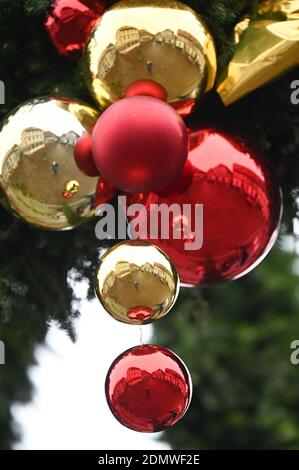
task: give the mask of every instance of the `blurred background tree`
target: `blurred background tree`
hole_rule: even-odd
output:
[[[290,343],[296,336],[299,325],[298,264],[295,256],[278,246],[258,269],[241,280],[218,287],[183,290],[173,313],[157,324],[155,334],[157,341],[175,350],[186,362],[193,376],[194,390],[192,405],[183,421],[165,434],[165,439],[175,448],[299,448],[299,378],[296,368],[289,363]],[[69,280],[91,279],[97,258],[98,243],[95,238],[93,222],[72,232],[54,233],[34,229],[17,220],[3,208],[0,213],[0,338],[5,342],[8,367],[0,367],[0,449],[10,449],[19,437],[11,415],[11,405],[16,401],[25,402],[31,399],[32,389],[27,373],[28,367],[34,363],[34,352],[37,345],[44,342],[49,326],[53,320],[74,339],[73,320],[80,314],[76,309],[76,296]],[[1,118],[14,107],[32,97],[48,94],[63,95],[82,99],[94,105],[82,79],[80,61],[61,58],[52,46],[43,27],[43,21],[51,0],[1,0],[0,33],[0,79],[6,83],[6,104],[0,107]],[[273,162],[284,191],[284,217],[281,237],[293,235],[293,223],[298,211],[296,202],[299,184],[299,108],[290,104],[290,82],[298,77],[298,69],[272,85],[257,91],[225,110],[212,92],[205,99],[192,119],[224,127],[230,132],[242,134],[257,145]],[[253,14],[257,2],[249,0],[191,0],[186,2],[203,16],[216,41],[220,67],[224,67],[233,52],[232,34],[235,24],[247,13]],[[116,2],[106,1],[107,6]]]
[[[237,282],[216,287],[197,290],[184,290],[167,322],[160,322],[156,332],[156,341],[173,349],[188,365],[193,380],[194,390],[192,403],[184,419],[176,425],[175,430],[170,429],[165,432],[164,439],[177,449],[299,449],[299,414],[298,401],[299,379],[298,370],[290,362],[290,344],[295,338],[299,327],[298,262],[295,256],[282,250],[277,247],[255,271]]]

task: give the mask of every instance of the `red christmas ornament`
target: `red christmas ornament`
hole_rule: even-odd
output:
[[[79,169],[86,175],[91,177],[95,176],[99,176],[99,172],[95,164],[91,149],[91,134],[85,134],[78,139],[74,148],[74,153],[75,161]]]
[[[152,345],[145,345],[132,348],[120,355],[113,363],[108,372],[105,385],[107,402],[114,416],[125,426],[138,432],[154,432],[161,431],[177,422],[185,413],[191,400],[192,386],[190,375],[185,365],[173,352],[163,347]]]
[[[95,198],[95,207],[97,207],[109,201],[115,196],[117,192],[116,190],[111,184],[107,182],[100,176],[97,184]]]
[[[127,192],[154,191],[169,185],[183,170],[188,153],[188,135],[186,127],[179,115],[166,103],[154,98],[145,96],[136,96],[118,101],[109,107],[101,116],[96,123],[92,136],[92,151],[96,165],[101,175],[114,186]]]
[[[206,284],[236,279],[246,274],[260,263],[270,250],[276,239],[279,230],[281,214],[281,194],[270,164],[238,139],[214,130],[200,130],[190,135],[190,151],[187,165],[183,173],[176,183],[165,189],[159,194],[139,194],[129,197],[127,203],[139,202],[146,206],[147,215],[139,220],[140,228],[146,224],[147,238],[166,252],[174,262],[179,273],[182,283],[189,285]],[[163,240],[158,231],[158,239],[151,238],[149,230],[152,204],[179,204],[180,213],[170,213],[169,219],[170,229],[170,239]],[[196,204],[203,204],[203,222],[195,213]],[[189,206],[191,212],[187,214],[184,208],[184,204]],[[179,239],[174,239],[173,232],[177,232]],[[201,239],[203,244],[200,248]]]
[[[167,92],[163,86],[156,82],[152,80],[137,80],[128,86],[125,92],[125,97],[127,98],[135,96],[148,96],[153,97],[159,99],[163,101],[167,101]]]
[[[194,110],[196,106],[196,101],[195,99],[183,100],[185,99],[178,101],[170,103],[170,104],[177,112],[180,116],[184,119],[190,116]]]
[[[105,7],[102,0],[55,0],[52,4],[50,11],[45,21],[45,26],[50,36],[53,43],[60,54],[65,55],[72,55],[80,51],[84,48],[90,32],[97,21],[104,11]]]

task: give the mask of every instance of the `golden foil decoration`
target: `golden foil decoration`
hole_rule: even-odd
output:
[[[108,250],[101,258],[97,269],[95,290],[98,298],[104,308],[112,317],[121,322],[136,325],[146,324],[160,319],[169,311],[175,302],[179,291],[179,279],[174,265],[164,252],[155,246],[143,241],[126,241],[115,246]]]
[[[212,88],[215,82],[216,70],[216,54],[213,40],[205,25],[195,12],[186,5],[178,1],[168,0],[124,0],[114,5],[105,12],[93,30],[87,43],[84,60],[86,81],[91,91],[103,109],[124,96],[128,86],[137,80],[148,79],[155,81],[164,87],[168,94],[168,101],[178,108],[188,104]]]
[[[13,212],[29,223],[41,228],[62,230],[73,228],[73,221],[92,217],[95,211],[94,202],[97,183],[97,178],[90,178],[79,171],[74,160],[73,149],[77,139],[85,133],[91,130],[98,117],[97,111],[79,102],[64,98],[46,97],[31,100],[14,110],[0,126],[0,183],[8,204]],[[72,198],[65,198],[65,193],[67,189]]]
[[[236,52],[227,69],[220,77],[218,84],[217,91],[225,105],[230,105],[242,97],[275,79],[299,65],[299,0],[291,1],[271,1],[261,2],[259,13],[261,16],[249,22],[245,19],[235,27],[235,37],[238,44]],[[266,19],[266,14],[272,14],[271,19]]]
[[[261,0],[259,9],[258,13],[261,15],[272,13],[281,13],[287,17],[284,19],[299,19],[299,0]]]

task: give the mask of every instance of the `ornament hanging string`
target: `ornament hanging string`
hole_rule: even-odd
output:
[[[140,332],[140,344],[144,346],[143,337],[143,333],[142,326],[139,326]]]

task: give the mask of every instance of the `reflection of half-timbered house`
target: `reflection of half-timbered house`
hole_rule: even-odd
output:
[[[40,129],[31,127],[33,128],[28,128],[23,131],[21,137],[21,143],[20,147],[21,151],[25,154],[31,154],[45,146],[44,132]]]
[[[18,165],[21,156],[21,152],[18,146],[14,145],[11,150],[7,153],[4,159],[2,171],[2,176],[4,180],[8,181],[11,175],[15,169]]]

